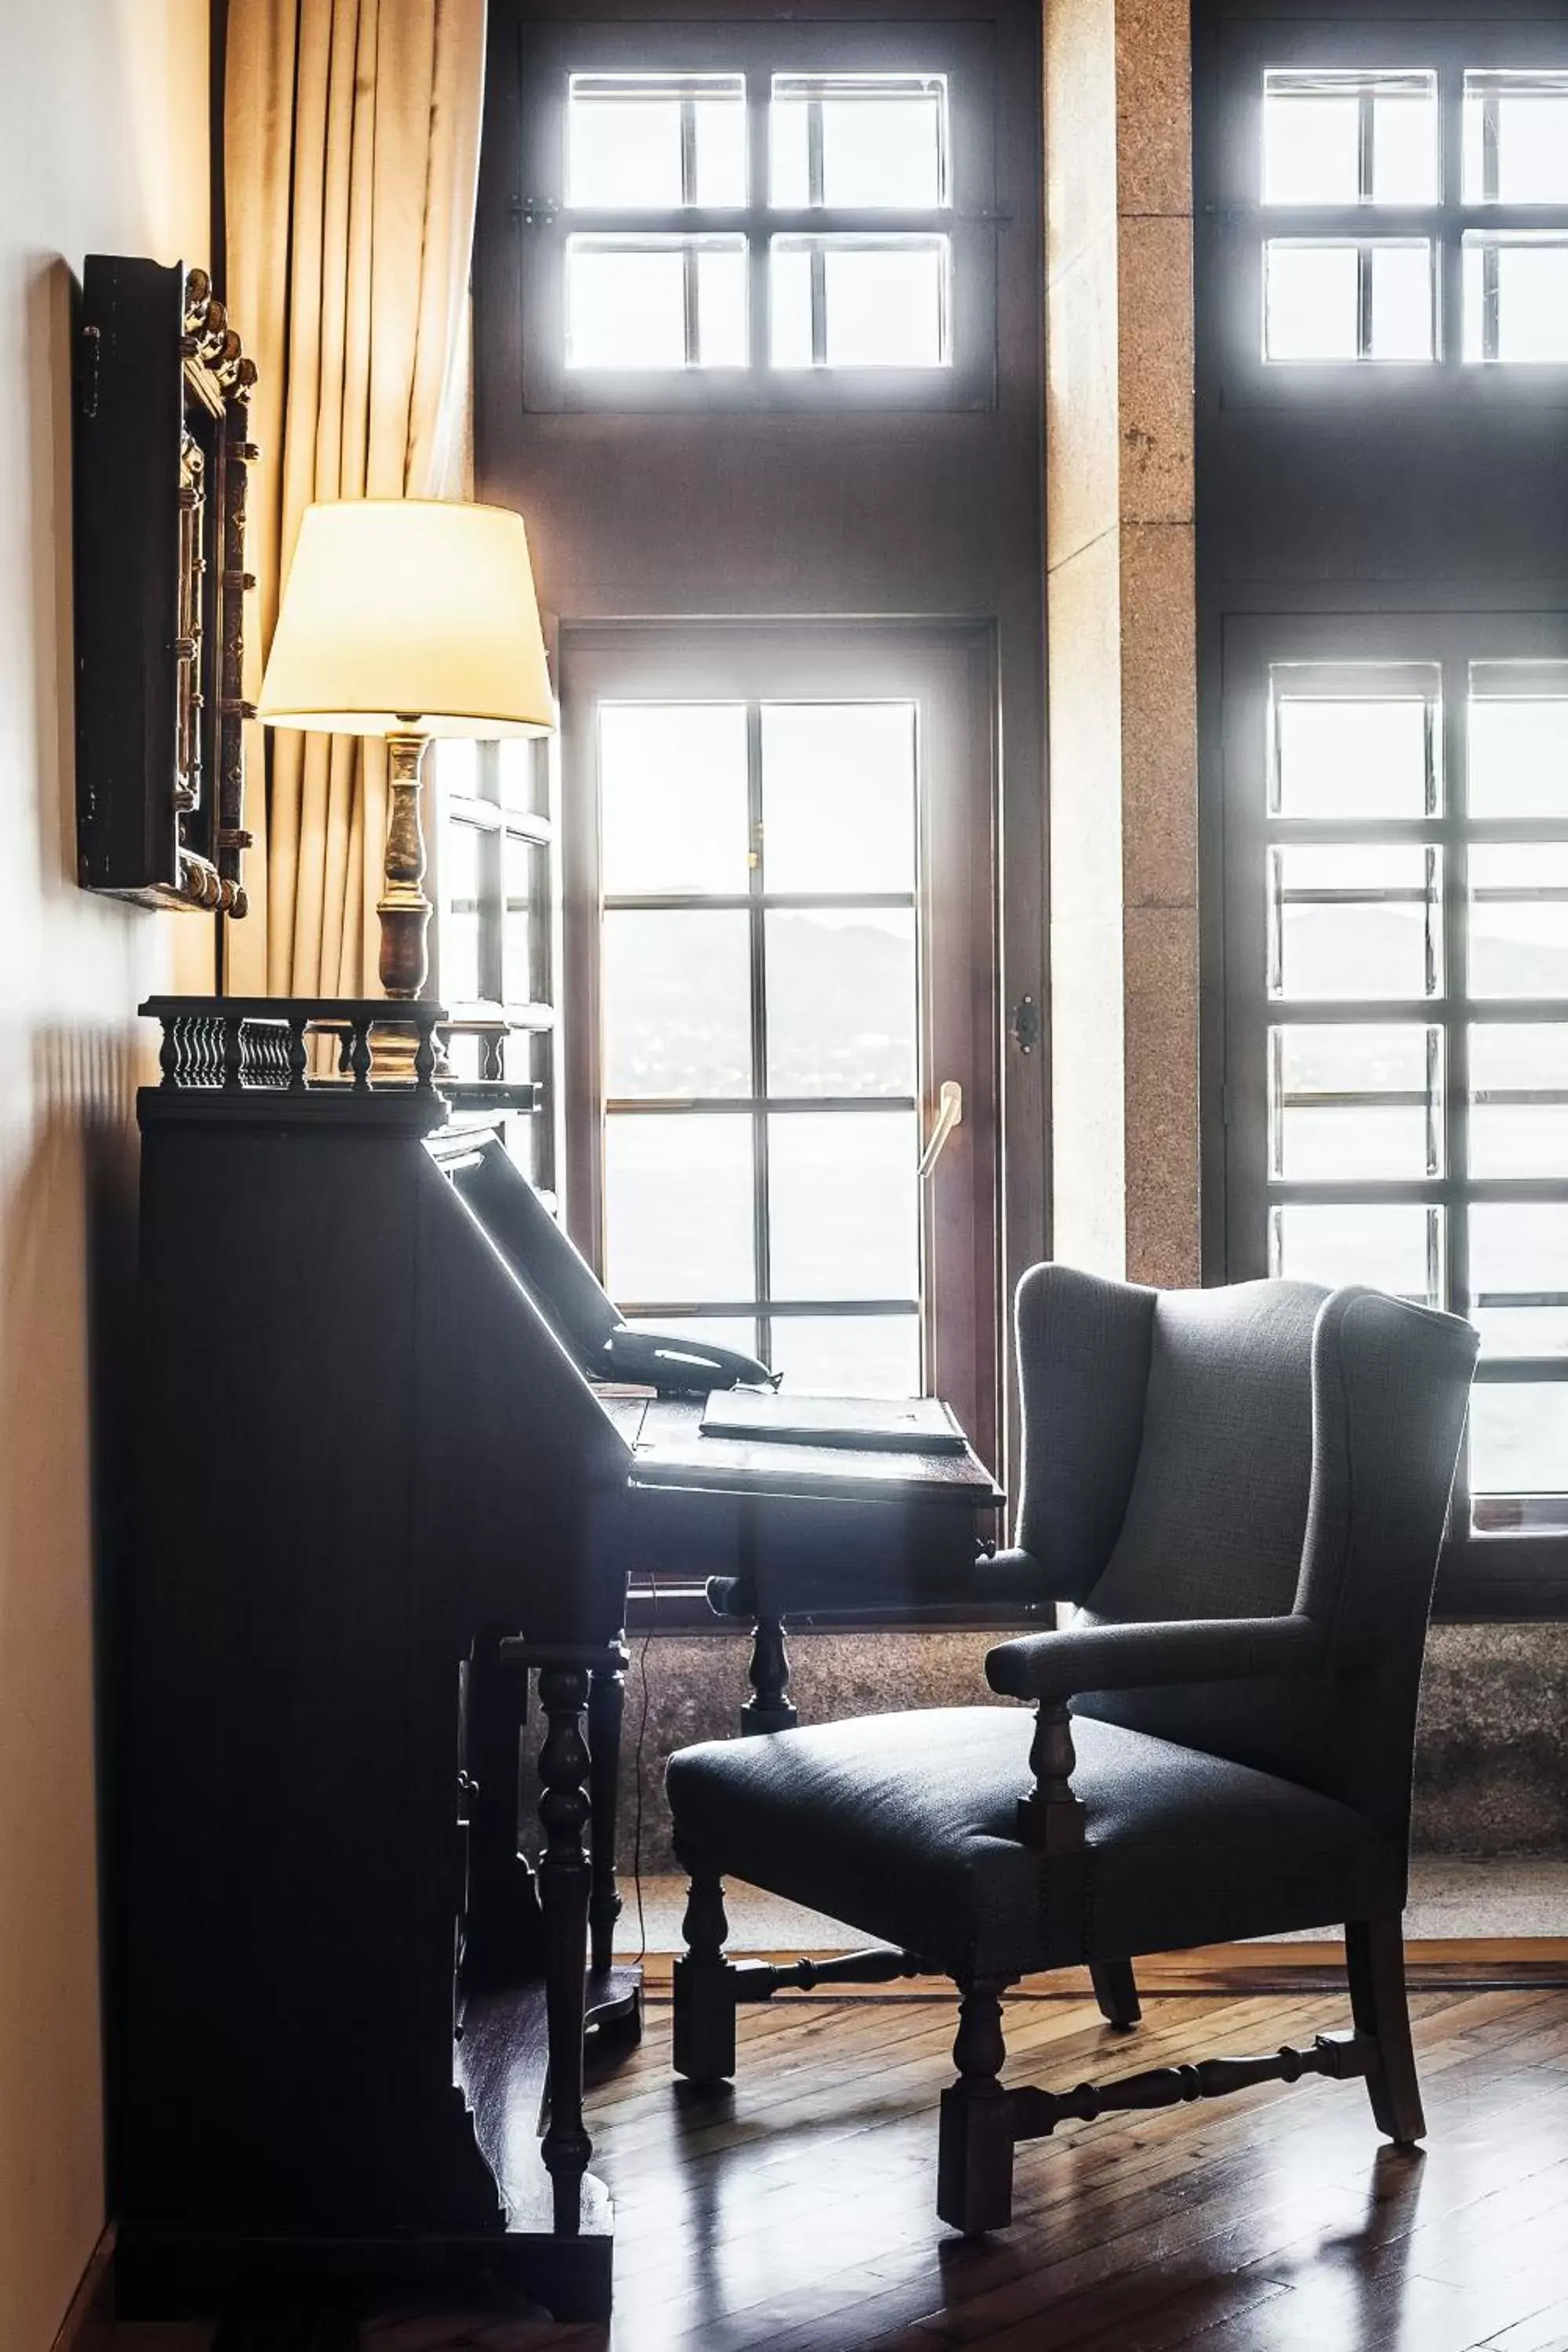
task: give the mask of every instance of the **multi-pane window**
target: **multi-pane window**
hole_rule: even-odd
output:
[[[529,406],[793,406],[856,399],[900,405],[970,406],[987,399],[994,358],[993,167],[975,47],[962,26],[852,36],[844,26],[714,27],[697,50],[666,26],[637,36],[599,27],[552,40],[532,76],[534,136],[524,142],[531,184],[516,199],[524,239],[524,391]]]
[[[627,1316],[761,1353],[796,1389],[905,1396],[921,1389],[921,1221],[917,1123],[922,1054],[917,920],[920,857],[918,713],[912,701],[735,701],[601,702],[597,708],[601,889],[600,1049],[604,1106],[602,1216],[606,1283]]]
[[[437,745],[434,758],[439,812],[435,860],[437,917],[432,934],[432,988],[454,1018],[446,1050],[455,1076],[536,1079],[544,1090],[539,1112],[508,1114],[503,1127],[509,1147],[535,1182],[551,1191],[556,1181],[553,1133],[557,1108],[552,1055],[557,898],[551,761],[547,745],[533,741],[477,743],[449,740]]]
[[[1455,55],[1430,63],[1415,42],[1399,64],[1264,67],[1254,184],[1260,256],[1261,317],[1255,329],[1264,364],[1568,364],[1568,69],[1469,65]]]
[[[1233,722],[1227,756],[1229,1178],[1241,1265],[1331,1283],[1360,1281],[1472,1318],[1483,1342],[1467,1458],[1471,1525],[1479,1533],[1568,1528],[1568,658],[1529,625],[1435,620],[1379,626],[1389,657],[1357,659],[1353,631],[1327,623],[1296,625],[1300,653],[1283,648],[1287,625],[1248,624],[1267,651]]]

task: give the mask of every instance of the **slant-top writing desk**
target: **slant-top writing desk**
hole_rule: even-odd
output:
[[[997,1494],[983,1469],[780,1446],[732,1449],[698,1435],[694,1405],[600,1400],[510,1257],[508,1234],[462,1197],[437,1139],[451,1108],[434,1079],[436,1005],[398,1007],[419,1032],[416,1082],[383,1088],[373,1077],[368,1032],[384,1005],[322,1000],[160,1000],[163,1084],[142,1092],[140,1503],[115,1705],[123,1808],[117,1852],[113,2040],[121,2308],[130,2316],[205,2311],[263,2282],[331,2282],[338,2292],[464,2270],[511,2285],[566,2319],[608,2311],[613,2220],[582,2120],[584,2030],[636,2035],[637,1972],[612,1968],[616,1773],[627,1577],[676,1564],[710,1573],[760,1626],[757,1705],[769,1721],[788,1708],[768,1631],[826,1580],[918,1597],[962,1583]],[[534,1693],[546,1722],[538,1787],[521,1785],[521,1728]],[[342,1076],[315,1079],[310,1038],[318,1026],[342,1039]],[[522,1817],[538,1806],[539,1866],[521,1856]]]

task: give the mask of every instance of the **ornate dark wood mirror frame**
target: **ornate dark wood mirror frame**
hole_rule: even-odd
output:
[[[83,269],[75,405],[74,492],[78,877],[82,887],[146,904],[244,914],[243,719],[253,714],[241,695],[244,591],[253,583],[243,570],[247,468],[258,454],[247,437],[247,408],[256,372],[204,271],[117,256],[88,256]]]

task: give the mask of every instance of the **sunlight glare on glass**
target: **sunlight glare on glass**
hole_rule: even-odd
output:
[[[1360,107],[1355,94],[1300,93],[1278,86],[1279,78],[1269,76],[1266,84],[1263,116],[1263,202],[1267,205],[1353,205],[1358,201],[1360,161]]]
[[[826,289],[826,362],[829,366],[938,367],[946,362],[945,334],[947,240],[935,238],[901,246],[826,242],[825,253]]]
[[[707,208],[742,207],[746,202],[746,115],[743,77],[573,76],[567,112],[567,204],[571,208],[619,211],[675,210],[689,201]],[[692,107],[695,184],[688,195],[683,186],[682,100]]]
[[[1478,663],[1471,667],[1468,711],[1468,803],[1472,818],[1568,817],[1568,664]]]
[[[772,202],[776,208],[801,209],[817,202],[835,208],[930,210],[946,203],[946,85],[943,76],[865,76],[823,78],[775,76],[770,121]],[[821,190],[814,195],[809,170],[812,108],[817,108],[821,136]]]
[[[679,242],[629,247],[586,238],[572,238],[566,254],[567,299],[566,364],[572,368],[681,369],[686,365],[685,264]]]
[[[605,1119],[605,1173],[607,1288],[619,1301],[648,1303],[662,1299],[739,1303],[754,1297],[752,1130],[750,1114],[610,1113]]]
[[[1333,820],[1419,817],[1428,814],[1428,702],[1414,698],[1339,699],[1291,693],[1276,679],[1274,715],[1276,759],[1272,814],[1280,817]]]
[[[1265,247],[1265,358],[1271,362],[1354,361],[1359,349],[1359,278],[1357,248],[1352,245],[1274,239]]]
[[[747,750],[746,713],[744,704],[605,704],[599,709],[602,887],[607,895],[683,892],[744,893],[748,880]]]
[[[1472,71],[1466,73],[1463,109],[1463,192],[1466,204],[1568,204],[1568,70],[1535,71]]]
[[[773,1324],[772,1368],[783,1373],[784,1393],[905,1399],[921,1393],[920,1325],[917,1314],[858,1317],[776,1317]]]
[[[911,892],[915,887],[917,824],[916,709],[910,702],[766,705],[762,711],[764,874],[768,892]]]

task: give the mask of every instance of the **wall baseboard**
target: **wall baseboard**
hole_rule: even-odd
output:
[[[55,2336],[50,2352],[102,2352],[114,2321],[112,2263],[115,2242],[115,2224],[107,2223],[91,2254]]]

